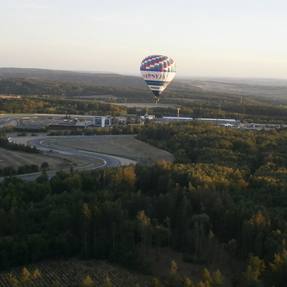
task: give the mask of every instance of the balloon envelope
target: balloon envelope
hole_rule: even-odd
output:
[[[146,83],[151,90],[157,99],[166,88],[174,78],[176,73],[176,65],[174,60],[169,57],[161,55],[152,55],[145,58],[142,62],[140,68],[141,73]]]

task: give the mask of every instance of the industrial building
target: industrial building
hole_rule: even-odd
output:
[[[112,126],[112,117],[108,116],[95,116],[94,119],[94,126],[97,127],[102,127],[100,128],[108,127]]]
[[[166,122],[171,121],[191,121],[194,119],[191,117],[186,117],[170,116],[164,116],[166,117],[162,117],[163,122],[164,121],[168,121]]]

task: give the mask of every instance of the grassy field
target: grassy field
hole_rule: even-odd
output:
[[[52,138],[48,138],[44,141],[47,143],[56,144],[60,146],[69,147],[92,151],[114,155],[123,157],[131,159],[136,161],[140,163],[147,163],[147,164],[162,160],[173,161],[173,156],[169,152],[159,149],[148,144],[138,140],[132,135],[106,135],[104,136],[66,137]]]
[[[0,148],[0,168],[4,168],[10,166],[15,167],[13,168],[25,165],[32,165],[32,164],[40,166],[43,162],[48,162],[50,169],[60,169],[67,166],[66,165],[70,162],[66,159],[61,159],[52,157],[44,156],[46,155],[28,153],[15,151],[12,151]]]
[[[136,273],[132,273],[122,268],[118,267],[100,261],[81,261],[73,259],[75,260],[63,261],[58,261],[44,262],[33,265],[30,265],[26,267],[30,274],[25,284],[19,284],[14,286],[28,286],[27,283],[31,286],[40,287],[51,287],[55,286],[68,287],[79,287],[85,277],[89,275],[97,287],[103,286],[107,277],[111,280],[112,286],[121,287],[132,287],[136,286],[136,282],[144,283],[141,286],[145,286],[143,285],[151,279],[147,276],[141,275]],[[12,282],[11,277],[19,281],[23,281],[23,275],[21,276],[23,266],[22,268],[15,269],[11,272],[6,272],[0,273],[0,286],[7,287],[13,286]],[[36,277],[32,275],[37,268],[41,273]]]

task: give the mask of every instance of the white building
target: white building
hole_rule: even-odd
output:
[[[240,121],[235,119],[216,118],[196,118],[193,120],[209,123],[213,123],[215,124],[224,126],[229,127],[239,125]]]
[[[95,116],[94,119],[94,126],[99,127],[110,127],[112,124],[112,118],[109,116]]]
[[[194,119],[191,117],[185,117],[169,116],[165,116],[161,119],[164,121],[191,121]]]
[[[150,115],[146,113],[144,116],[140,116],[140,118],[142,121],[149,120],[154,120],[155,119],[155,115]]]

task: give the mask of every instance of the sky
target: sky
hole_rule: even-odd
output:
[[[227,77],[287,78],[287,0],[147,0],[143,1],[131,0],[0,0],[0,67],[25,67],[88,71],[96,71],[138,75],[140,62],[146,56],[153,54],[162,54],[175,58],[178,76]]]

